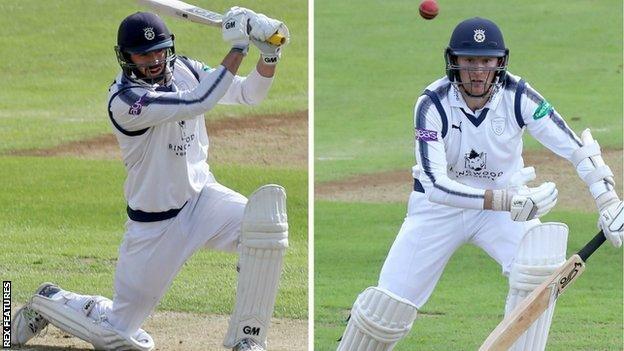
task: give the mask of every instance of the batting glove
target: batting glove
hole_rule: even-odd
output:
[[[600,216],[598,222],[598,226],[603,232],[606,238],[611,242],[614,247],[621,247],[624,239],[624,233],[623,229],[624,223],[624,206],[622,201],[617,200],[603,207],[603,208],[600,212]]]
[[[249,39],[248,28],[250,17],[255,16],[254,12],[245,8],[237,7],[233,7],[223,16],[222,27],[223,40],[231,44],[232,48],[240,50],[243,54],[247,53],[249,45]]]

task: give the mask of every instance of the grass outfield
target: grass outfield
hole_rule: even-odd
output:
[[[405,215],[405,204],[358,204],[317,202],[315,209],[315,350],[335,350],[336,342],[344,330],[346,317],[356,296],[367,286],[375,285],[381,266]],[[501,275],[499,266],[483,252],[474,246],[463,246],[452,258],[431,298],[421,311],[408,338],[400,343],[394,350],[475,350],[501,319],[507,290],[507,280]],[[548,350],[621,350],[624,340],[622,333],[623,298],[622,291],[622,251],[606,243],[589,260],[585,273],[559,300],[550,334]],[[595,215],[570,212],[552,212],[546,219],[564,221],[570,228],[568,254],[576,251],[596,233]]]
[[[13,303],[23,304],[42,281],[53,281],[72,291],[112,297],[113,274],[126,218],[122,188],[125,172],[120,161],[99,161],[56,158],[14,157],[0,157],[0,167],[3,171],[0,184],[0,202],[4,207],[0,222],[0,248],[2,255],[0,270],[3,279],[13,281]],[[271,170],[248,167],[214,167],[213,171],[221,183],[248,196],[259,185],[271,182],[281,183],[287,188],[290,231],[290,249],[286,252],[285,264],[276,305],[275,316],[306,319],[307,313],[307,171]],[[201,250],[184,266],[160,305],[159,310],[188,311],[206,313],[229,314],[233,306],[236,284],[236,255]]]
[[[111,132],[106,109],[108,87],[120,70],[113,49],[116,42],[117,29],[122,19],[133,12],[146,9],[138,6],[134,0],[112,0],[102,1],[80,0],[1,0],[0,15],[3,27],[3,82],[5,87],[0,94],[0,152],[15,149],[50,147],[65,142]],[[307,109],[307,2],[303,0],[270,2],[215,0],[192,0],[193,4],[217,11],[225,11],[233,5],[246,6],[285,21],[292,35],[291,44],[285,48],[272,89],[267,100],[257,107],[218,107],[208,114],[209,118],[254,114],[300,111]],[[162,16],[167,25],[176,36],[176,52],[200,60],[211,66],[217,66],[228,51],[219,29]],[[250,47],[250,53],[239,70],[245,76],[255,64],[259,55],[257,49]]]
[[[433,21],[426,21],[418,16],[418,1],[401,0],[385,2],[371,0],[353,1],[315,0],[315,181],[335,180],[349,175],[387,170],[409,169],[413,163],[413,105],[424,88],[431,82],[444,75],[443,51],[456,24],[469,17],[480,16],[494,20],[501,28],[510,51],[510,71],[523,77],[547,98],[577,133],[590,126],[602,146],[622,148],[622,85],[622,2],[617,0],[593,1],[581,0],[533,2],[486,1],[472,2],[457,0],[440,1],[440,14]],[[541,148],[531,137],[526,145],[530,149]]]

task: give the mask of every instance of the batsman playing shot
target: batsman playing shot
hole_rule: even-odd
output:
[[[223,16],[222,35],[231,48],[216,68],[176,54],[173,35],[159,16],[148,12],[137,12],[125,18],[119,26],[115,51],[121,72],[109,88],[108,110],[111,126],[120,146],[127,175],[124,188],[128,218],[125,235],[121,244],[114,279],[114,298],[77,294],[50,283],[42,284],[27,304],[16,313],[12,325],[13,344],[22,346],[39,333],[50,323],[64,331],[90,343],[98,350],[152,350],[156,346],[151,336],[140,327],[153,311],[186,261],[198,250],[204,248],[238,253],[238,282],[235,306],[223,344],[231,350],[266,350],[267,334],[276,296],[284,252],[288,246],[288,230],[285,189],[277,185],[263,185],[248,198],[218,183],[206,162],[209,142],[203,115],[217,104],[255,105],[261,103],[268,94],[282,50],[289,37],[288,29],[282,22],[245,8],[233,7]],[[251,53],[250,44],[260,49],[260,57],[255,67],[246,77],[236,75],[242,60]],[[287,39],[284,45],[276,46],[265,41],[277,33]]]
[[[541,223],[539,219],[556,205],[558,192],[554,183],[530,184],[535,178],[534,168],[525,166],[522,156],[524,130],[554,153],[568,160],[586,185],[594,200],[598,211],[598,226],[614,247],[622,247],[623,204],[615,190],[613,174],[602,158],[600,146],[587,129],[579,137],[570,129],[560,114],[525,80],[507,71],[509,52],[499,28],[494,22],[481,18],[472,18],[459,23],[452,32],[449,44],[444,53],[446,75],[428,86],[417,100],[414,110],[415,145],[416,164],[413,168],[414,186],[409,198],[407,215],[381,269],[377,286],[367,288],[357,298],[352,308],[349,320],[338,347],[340,351],[390,351],[411,329],[420,309],[428,300],[454,252],[464,244],[473,244],[482,249],[499,264],[510,285],[504,308],[506,315],[566,261],[568,227],[563,223]],[[554,309],[554,302],[513,345],[510,350],[538,351],[545,349]],[[409,349],[419,349],[417,344]]]

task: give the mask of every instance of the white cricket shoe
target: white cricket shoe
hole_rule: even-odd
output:
[[[30,300],[29,302],[17,310],[11,324],[11,344],[15,346],[22,346],[30,340],[41,333],[46,328],[49,323],[43,316],[31,308],[30,307]],[[40,285],[35,292],[34,295],[50,296],[61,290],[55,285],[47,282]]]
[[[245,338],[240,341],[236,344],[232,350],[233,351],[266,351],[261,345],[254,340],[250,338]]]

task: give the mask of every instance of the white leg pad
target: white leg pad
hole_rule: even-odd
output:
[[[60,329],[92,344],[96,350],[131,350],[148,351],[154,349],[154,343],[151,337],[141,329],[133,335],[124,335],[113,328],[107,320],[105,315],[102,311],[109,309],[113,301],[101,296],[94,296],[84,301],[80,309],[71,306],[76,305],[77,295],[65,290],[61,290],[48,297],[40,295],[34,295],[31,302],[31,308],[41,314],[51,323]]]
[[[254,340],[266,348],[266,337],[274,307],[285,249],[288,247],[288,227],[286,209],[286,194],[283,187],[276,185],[266,185],[261,187],[250,196],[243,215],[241,238],[241,251],[239,259],[239,273],[235,308],[229,324],[229,328],[223,344],[230,349],[243,339],[249,338]]]
[[[337,351],[388,351],[393,349],[397,342],[409,332],[417,314],[417,307],[409,301],[379,287],[369,287],[358,296],[352,308],[349,322],[338,347]]]
[[[568,228],[564,223],[543,223],[532,227],[527,231],[520,244],[513,263],[509,279],[510,288],[505,307],[505,315],[509,315],[516,306],[560,266],[565,262]],[[518,351],[544,351],[555,307],[554,302],[514,344],[509,350]]]

